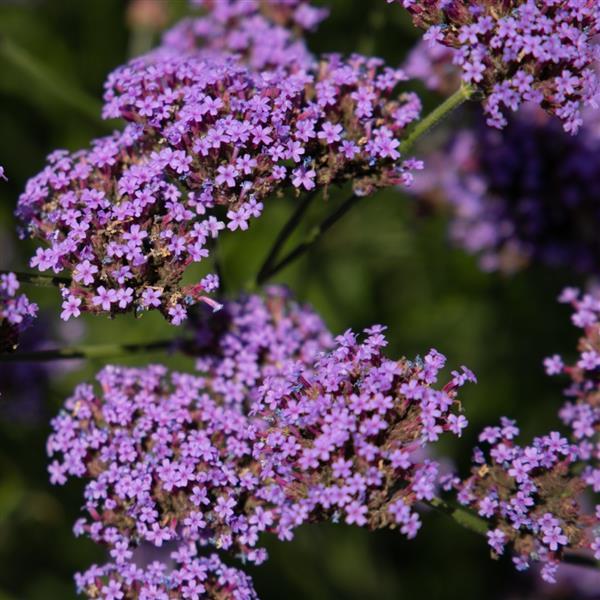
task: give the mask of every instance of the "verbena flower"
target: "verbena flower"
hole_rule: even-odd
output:
[[[206,55],[224,54],[237,55],[251,68],[261,70],[294,64],[310,67],[315,61],[314,55],[309,51],[303,38],[305,32],[314,30],[327,15],[328,10],[315,7],[303,0],[198,0],[190,3],[204,9],[205,15],[185,18],[166,33],[161,47],[175,50],[181,53],[191,53],[199,49]]]
[[[261,199],[284,188],[311,189],[351,180],[359,194],[366,194],[379,187],[411,180],[406,167],[413,167],[413,160],[406,164],[401,158],[398,148],[406,127],[419,117],[421,105],[417,96],[411,93],[396,95],[393,89],[407,77],[402,70],[385,67],[383,61],[358,55],[345,59],[335,55],[327,56],[310,71],[294,67],[258,74],[229,60],[207,61],[201,58],[176,54],[169,57],[139,59],[112,73],[107,83],[105,116],[121,117],[142,125],[145,133],[157,133],[183,163],[179,173],[185,179],[190,170],[223,201],[237,209],[249,195]]]
[[[19,281],[14,273],[7,273],[5,274],[0,274],[0,353],[14,350],[18,346],[19,335],[24,331],[31,326],[38,312],[38,306],[29,300],[25,294],[18,294],[20,287]]]
[[[555,355],[543,361],[548,374],[568,373],[573,382],[564,392],[570,399],[560,411],[561,420],[573,430],[570,440],[555,431],[535,439],[526,447],[515,443],[519,432],[514,422],[503,417],[500,426],[484,428],[478,440],[488,448],[486,453],[480,448],[475,448],[472,475],[459,486],[459,500],[489,520],[492,528],[488,534],[488,541],[495,555],[502,554],[506,546],[510,544],[516,568],[521,571],[537,560],[543,564],[541,574],[546,581],[554,582],[556,571],[565,549],[589,549],[600,559],[600,538],[597,533],[600,522],[600,503],[593,510],[586,510],[589,504],[583,493],[586,489],[592,494],[600,492],[600,456],[596,437],[600,429],[600,300],[592,295],[580,296],[578,290],[568,289],[560,296],[563,301],[572,303],[575,310],[572,321],[586,332],[579,345],[580,358],[573,366],[565,366],[560,356]]]
[[[246,559],[260,564],[267,552],[257,544],[261,532],[273,532],[282,540],[292,539],[294,529],[303,523],[334,519],[372,528],[396,527],[409,537],[416,535],[421,521],[412,508],[416,502],[432,498],[438,482],[438,463],[422,459],[421,448],[447,431],[459,435],[468,422],[458,411],[456,389],[473,376],[467,369],[452,374],[452,379],[440,390],[435,384],[446,359],[434,350],[418,361],[390,361],[381,354],[386,342],[380,327],[372,327],[361,344],[349,331],[337,339],[334,350],[308,362],[318,343],[330,346],[317,317],[297,319],[296,325],[279,309],[273,310],[270,325],[254,328],[252,315],[266,306],[251,298],[244,314],[234,307],[232,324],[219,342],[209,342],[207,348],[214,348],[212,356],[199,362],[202,375],[169,374],[164,366],[135,369],[108,367],[98,375],[101,391],[82,384],[53,423],[53,432],[48,442],[49,455],[58,455],[49,467],[52,483],[63,484],[69,476],[89,478],[85,494],[90,519],[77,522],[76,531],[108,545],[117,564],[129,559],[129,550],[141,540],[159,547],[168,542],[210,544],[242,555]],[[252,337],[270,351],[244,356],[244,340]],[[269,332],[285,323],[279,333]]]
[[[584,273],[597,274],[600,270],[600,240],[596,232],[600,217],[600,185],[597,176],[600,166],[600,128],[596,111],[589,111],[579,135],[574,137],[562,132],[556,122],[536,107],[528,106],[519,113],[510,117],[506,128],[500,132],[485,127],[477,114],[472,115],[475,122],[473,127],[453,133],[444,151],[433,151],[427,158],[430,168],[418,176],[411,192],[430,205],[450,208],[450,237],[457,245],[478,256],[482,270],[514,272],[533,262],[554,266],[568,266]]]
[[[257,596],[250,577],[239,570],[223,563],[216,554],[209,556],[198,556],[196,547],[192,544],[181,546],[171,554],[170,565],[155,560],[146,566],[140,566],[126,559],[101,565],[94,565],[85,572],[76,575],[77,589],[89,598],[101,598],[105,600],[169,600],[182,599],[197,600],[201,599],[214,600],[256,600]]]
[[[600,31],[600,8],[595,0],[428,0],[424,2],[413,0],[396,0],[410,12],[416,25],[427,30],[425,38],[457,49],[453,60],[461,67],[464,81],[481,89],[486,95],[485,108],[488,124],[500,128],[506,125],[506,111],[517,110],[523,102],[536,103],[561,119],[566,131],[574,134],[582,124],[581,106],[595,106],[600,85],[593,66],[599,55],[599,48],[594,39]]]
[[[345,61],[333,55],[311,71],[257,73],[231,60],[210,60],[177,54],[143,57],[116,71],[108,80],[105,113],[109,117],[120,116],[133,122],[121,133],[93,142],[92,149],[71,154],[61,151],[51,154],[47,167],[29,182],[18,203],[18,214],[32,236],[50,245],[38,249],[30,265],[43,271],[72,272],[72,284],[63,290],[63,318],[77,317],[82,311],[112,313],[157,308],[176,325],[186,319],[188,305],[210,300],[208,294],[218,285],[214,275],[195,285],[181,287],[180,282],[187,265],[208,258],[214,240],[222,230],[247,230],[250,220],[261,215],[264,200],[287,189],[306,191],[352,180],[357,194],[366,194],[381,186],[411,182],[409,170],[419,164],[402,159],[397,147],[406,128],[419,114],[420,104],[415,94],[394,95],[393,88],[405,78],[402,71],[384,68],[381,61],[357,56]]]

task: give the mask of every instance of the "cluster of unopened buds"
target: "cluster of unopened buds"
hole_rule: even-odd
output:
[[[448,46],[456,50],[453,61],[462,69],[462,78],[465,83],[481,90],[487,96],[484,103],[488,124],[500,128],[506,125],[506,111],[515,111],[524,103],[535,103],[560,118],[567,132],[576,133],[582,123],[581,108],[587,106],[596,107],[600,88],[594,67],[600,51],[595,39],[600,32],[600,8],[595,0],[479,0],[475,1],[457,0],[387,0],[399,3],[411,13],[415,25],[426,30],[425,39]]]

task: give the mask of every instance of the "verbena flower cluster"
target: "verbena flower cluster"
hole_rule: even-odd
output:
[[[122,117],[144,127],[144,131],[160,135],[172,160],[184,161],[178,172],[184,180],[194,175],[217,201],[233,208],[230,221],[247,221],[253,212],[242,209],[246,201],[265,198],[286,187],[308,191],[351,180],[358,194],[366,195],[379,187],[412,181],[407,169],[415,167],[415,161],[402,161],[398,148],[406,127],[419,117],[421,104],[413,92],[394,96],[396,86],[407,78],[403,70],[385,67],[383,61],[355,55],[346,60],[334,54],[324,58],[314,70],[290,69],[258,74],[229,60],[213,62],[188,56],[175,55],[156,61],[142,58],[113,73],[107,83],[105,116]]]
[[[193,353],[202,355],[196,360],[196,369],[204,375],[204,385],[219,402],[246,412],[252,407],[258,393],[257,389],[266,378],[293,371],[297,363],[311,366],[320,354],[333,348],[333,336],[326,328],[321,318],[309,307],[303,306],[294,301],[288,290],[279,286],[268,286],[262,295],[248,295],[237,301],[227,301],[222,311],[215,316],[206,312],[196,315],[192,325],[194,334]]]
[[[332,352],[321,353],[311,365],[302,363],[316,352],[316,343],[328,347],[331,341],[316,316],[296,311],[296,331],[291,327],[297,307],[287,316],[280,313],[285,304],[275,298],[264,302],[251,298],[232,308],[233,321],[211,358],[200,363],[203,375],[170,373],[161,365],[138,369],[108,367],[98,376],[101,394],[88,385],[79,386],[61,414],[52,421],[53,432],[48,442],[49,454],[58,456],[50,466],[51,481],[63,485],[69,476],[90,478],[85,492],[88,520],[79,520],[75,530],[109,546],[115,565],[128,570],[133,550],[140,540],[160,547],[166,543],[212,545],[260,564],[267,554],[258,544],[261,532],[273,532],[282,540],[292,539],[294,529],[306,521],[341,520],[370,528],[397,527],[409,537],[414,537],[421,523],[412,507],[417,501],[431,499],[437,487],[438,464],[422,457],[421,448],[447,431],[459,435],[467,423],[456,399],[457,389],[474,376],[467,368],[455,373],[443,389],[436,389],[438,374],[446,359],[433,349],[422,361],[390,361],[381,354],[386,343],[382,327],[371,327],[362,343],[349,332],[338,338]],[[279,340],[280,356],[250,354],[244,357],[242,340],[265,334]],[[271,313],[271,325],[253,327],[255,313],[261,313],[275,300],[279,308]],[[227,383],[253,386],[232,397]],[[276,333],[278,318],[286,325]],[[238,345],[238,355],[226,351]]]
[[[547,374],[567,373],[573,382],[564,392],[570,399],[560,411],[561,420],[573,431],[570,440],[555,431],[534,439],[532,445],[519,446],[515,440],[519,433],[514,421],[503,418],[500,426],[484,428],[478,440],[490,448],[485,453],[479,446],[474,453],[474,465],[472,475],[460,487],[458,498],[464,504],[471,507],[491,523],[488,542],[495,555],[502,555],[507,545],[512,546],[513,562],[518,570],[524,570],[535,560],[543,563],[542,578],[554,584],[556,571],[565,549],[591,549],[596,559],[600,559],[600,502],[588,511],[589,501],[582,493],[587,489],[592,493],[600,493],[600,449],[597,443],[597,435],[600,430],[600,299],[588,294],[581,298],[578,290],[566,289],[561,296],[562,301],[572,303],[575,310],[572,321],[586,333],[579,343],[580,357],[574,365],[566,366],[559,354],[548,358],[544,362]]]
[[[56,151],[20,197],[17,212],[26,233],[39,242],[31,267],[63,274],[61,318],[66,321],[85,312],[111,315],[156,309],[190,335],[177,347],[195,356],[195,372],[179,374],[160,364],[136,368],[107,366],[97,375],[97,385],[80,384],[53,422],[48,444],[50,482],[62,486],[70,478],[85,478],[84,515],[75,525],[75,532],[109,548],[108,562],[76,575],[78,590],[89,598],[254,600],[250,578],[221,561],[215,550],[257,564],[267,559],[263,533],[290,540],[304,523],[341,522],[370,529],[395,528],[411,540],[422,526],[416,505],[443,503],[437,495],[455,488],[459,502],[489,522],[488,543],[497,556],[510,545],[518,570],[541,561],[543,578],[551,582],[564,553],[584,549],[600,559],[600,504],[587,511],[588,495],[600,492],[600,299],[568,288],[561,297],[575,306],[574,323],[584,330],[578,362],[568,367],[558,354],[544,361],[548,374],[568,373],[572,380],[560,418],[572,430],[569,438],[556,431],[519,446],[516,423],[506,418],[481,433],[468,479],[445,475],[429,448],[445,434],[460,436],[468,423],[458,399],[459,388],[476,377],[465,367],[442,378],[447,359],[434,349],[414,360],[386,358],[385,327],[376,325],[357,335],[349,330],[335,339],[316,313],[276,287],[219,304],[213,294],[220,286],[213,272],[190,284],[183,283],[187,268],[211,260],[218,238],[226,232],[245,231],[270,200],[287,195],[314,194],[348,182],[359,197],[386,186],[410,184],[421,162],[401,155],[401,141],[421,113],[419,97],[395,89],[411,75],[443,93],[458,85],[458,65],[463,81],[484,94],[487,123],[505,131],[463,131],[456,136],[434,180],[421,180],[420,194],[446,197],[454,208],[453,237],[481,257],[484,268],[512,270],[531,259],[575,265],[586,271],[599,271],[598,213],[599,129],[590,117],[577,139],[559,130],[545,113],[557,114],[569,134],[582,127],[582,108],[595,105],[599,83],[592,67],[599,51],[592,38],[600,32],[600,6],[592,0],[450,0],[402,1],[431,45],[414,52],[404,72],[368,56],[312,55],[304,38],[327,14],[304,0],[192,0],[203,14],[185,19],[166,34],[160,47],[112,72],[105,86],[103,117],[123,119],[125,128],[77,152]],[[19,291],[15,274],[0,277],[0,350],[9,349],[37,309]]]
[[[513,272],[533,262],[554,266],[567,266],[584,273],[595,274],[600,273],[600,240],[597,234],[597,224],[600,220],[600,183],[597,176],[600,166],[600,129],[595,111],[586,115],[585,125],[577,136],[571,136],[561,131],[556,122],[536,107],[528,106],[509,118],[507,127],[500,132],[485,127],[478,115],[473,113],[475,126],[454,132],[444,152],[434,150],[428,158],[431,168],[418,175],[411,192],[429,205],[451,208],[450,237],[457,245],[478,256],[482,270]]]
[[[177,599],[196,600],[257,600],[257,596],[250,578],[242,571],[224,564],[216,554],[208,556],[198,556],[196,547],[192,544],[181,546],[170,554],[171,564],[170,568],[163,561],[154,561],[142,568],[134,563],[110,563],[101,566],[93,565],[84,573],[76,575],[78,593],[85,593],[88,598],[100,598],[104,600],[173,600]]]
[[[288,66],[292,64],[310,68],[314,63],[316,58],[308,49],[303,37],[304,33],[315,29],[328,13],[326,9],[315,7],[303,0],[200,0],[190,2],[203,9],[204,15],[183,19],[163,36],[163,47],[182,53],[192,53],[199,49],[207,56],[224,53],[239,56],[251,69],[262,70]]]
[[[426,39],[441,43],[457,50],[453,60],[461,67],[463,81],[480,89],[486,94],[485,108],[488,124],[501,129],[507,124],[505,113],[510,110],[515,111],[525,102],[535,103],[560,118],[566,131],[576,133],[582,123],[581,106],[596,106],[599,86],[594,64],[600,52],[594,38],[600,31],[600,8],[595,0],[479,0],[475,1],[457,0],[387,0],[402,4],[411,14],[416,25],[427,30]]]
[[[19,200],[18,214],[30,235],[50,245],[38,250],[30,265],[42,271],[72,271],[72,284],[63,288],[63,319],[78,317],[82,311],[110,313],[157,309],[178,326],[187,316],[187,307],[201,301],[215,304],[208,295],[218,287],[216,275],[209,275],[197,284],[181,287],[182,274],[190,264],[205,260],[221,230],[247,230],[250,220],[262,214],[263,200],[287,189],[308,192],[352,180],[357,194],[365,195],[382,186],[412,182],[411,170],[420,168],[420,162],[401,158],[398,148],[406,127],[418,117],[421,105],[415,94],[394,95],[394,87],[406,78],[403,71],[384,67],[382,61],[356,55],[347,60],[330,55],[308,71],[297,66],[259,73],[225,56],[211,58],[164,50],[136,60],[112,73],[107,83],[105,117],[121,117],[130,122],[123,132],[95,141],[91,149],[70,154],[62,151],[53,153],[45,170],[31,180]]]
[[[18,294],[20,287],[19,281],[14,273],[4,273],[0,275],[0,353],[14,350],[18,346],[19,335],[25,330],[30,327],[38,312],[38,306],[29,300],[25,294]]]
[[[584,332],[579,342],[579,352],[578,361],[568,366],[558,354],[545,359],[546,372],[550,375],[565,373],[570,377],[571,383],[565,390],[565,395],[569,400],[560,411],[561,421],[571,429],[573,438],[576,442],[580,456],[586,461],[586,466],[582,474],[583,481],[597,493],[600,493],[600,448],[596,437],[600,429],[600,298],[598,293],[581,295],[579,291],[573,288],[568,288],[561,294],[560,301],[571,304],[574,310],[571,321]],[[595,557],[600,560],[600,530],[596,529]],[[596,506],[597,524],[600,517],[600,502]]]

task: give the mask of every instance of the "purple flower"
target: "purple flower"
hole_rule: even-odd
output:
[[[95,306],[99,306],[105,311],[110,311],[112,304],[117,301],[117,292],[112,289],[107,289],[103,286],[99,286],[96,291],[96,295],[92,298],[92,302]]]
[[[506,542],[506,537],[504,533],[499,529],[495,529],[487,532],[488,543],[494,552],[499,555],[503,554],[504,550],[504,546]]]
[[[299,188],[304,187],[305,190],[310,190],[315,189],[316,185],[314,180],[316,176],[316,171],[313,169],[308,169],[298,168],[293,171],[293,177],[292,182],[295,188]]]
[[[483,0],[467,3],[460,0],[435,0],[425,3],[408,0],[397,0],[411,13],[415,25],[429,31],[429,41],[443,44],[454,50],[452,61],[461,68],[463,81],[477,86],[486,95],[485,108],[488,124],[501,129],[506,125],[506,110],[516,111],[523,103],[530,102],[541,106],[561,119],[566,132],[575,133],[581,125],[581,108],[588,106],[596,108],[600,87],[594,68],[595,62],[600,55],[596,37],[600,30],[600,13],[596,2],[589,0],[566,0],[562,2],[526,0],[515,2],[503,2]]]
[[[545,370],[548,375],[554,375],[561,374],[564,368],[564,364],[562,358],[557,354],[552,356],[545,359],[543,363]]]
[[[395,94],[395,85],[406,78],[403,72],[386,67],[381,60],[354,55],[346,60],[334,55],[318,61],[283,60],[277,69],[256,70],[239,58],[200,49],[176,50],[171,35],[162,47],[114,71],[106,83],[104,116],[123,118],[129,123],[123,131],[93,142],[91,148],[70,154],[60,150],[50,155],[47,167],[29,182],[20,198],[17,211],[29,234],[49,248],[38,248],[30,265],[41,270],[72,271],[73,279],[68,291],[81,300],[80,311],[115,313],[156,309],[174,323],[172,309],[184,297],[186,305],[211,301],[203,284],[181,285],[186,267],[210,257],[213,239],[222,231],[245,231],[262,212],[265,200],[291,189],[299,193],[351,181],[356,192],[362,196],[382,187],[410,182],[410,171],[419,167],[413,160],[403,160],[397,149],[407,127],[419,116],[420,104],[415,94]],[[268,9],[269,3],[237,3],[225,5],[210,4],[208,22],[220,21],[224,26],[238,28],[241,15],[259,13],[268,20],[295,19],[287,4]],[[225,207],[225,223],[216,218],[218,207]],[[291,160],[299,165],[293,170],[281,163]],[[365,93],[360,90],[368,90],[369,111],[365,112]],[[314,143],[319,134],[325,143]]]
[[[81,304],[81,299],[67,293],[64,300],[62,304],[62,311],[60,316],[63,320],[67,321],[71,318],[80,316],[81,312],[79,308]]]
[[[434,152],[427,158],[430,168],[417,176],[411,191],[432,207],[448,206],[451,212],[450,237],[455,244],[478,257],[481,268],[486,271],[516,272],[531,263],[540,263],[550,266],[568,266],[584,273],[600,273],[600,243],[591,224],[600,222],[600,183],[595,174],[600,168],[600,138],[598,124],[599,111],[588,111],[579,135],[574,137],[564,133],[555,122],[540,110],[530,105],[508,119],[508,125],[500,132],[487,128],[476,119],[474,128],[453,133],[448,146],[443,152]]]

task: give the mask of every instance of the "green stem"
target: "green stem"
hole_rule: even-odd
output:
[[[0,270],[0,275],[4,275],[12,273],[16,276],[19,282],[40,287],[58,287],[62,285],[68,286],[71,282],[70,278],[41,274],[36,274],[3,270]]]
[[[405,154],[411,150],[416,141],[430,130],[453,111],[474,95],[475,89],[468,85],[463,84],[458,90],[430,113],[416,124],[414,128],[405,140],[401,143],[400,148],[401,153]]]
[[[255,282],[260,285],[267,279],[275,261],[286,242],[297,228],[301,221],[305,213],[316,196],[318,191],[304,196],[289,219],[284,226],[278,235],[271,249],[259,271]]]
[[[268,270],[263,273],[262,277],[259,277],[258,283],[261,284],[271,278],[309,250],[314,245],[318,242],[324,233],[325,233],[347,213],[360,199],[358,195],[354,195],[349,198],[331,215],[320,224],[310,230],[305,240],[292,250],[283,258]]]
[[[257,283],[261,285],[303,254],[317,242],[323,234],[339,220],[356,204],[358,197],[353,195],[331,216],[309,232],[308,238],[273,266],[273,263],[282,247],[296,227],[306,207],[302,205],[298,207],[297,214],[294,214],[278,238],[274,246],[262,267],[257,278]],[[400,149],[403,154],[408,152],[412,148],[416,141],[430,130],[444,118],[470,98],[472,97],[475,91],[471,86],[463,85],[458,90],[418,123],[409,135],[401,144]]]
[[[0,354],[0,363],[31,362],[45,362],[76,359],[104,359],[167,350],[176,346],[177,341],[172,339],[147,343],[133,344],[109,344],[82,346],[26,352],[17,352],[10,354]]]
[[[459,524],[465,528],[481,535],[486,535],[489,529],[488,522],[471,511],[460,506],[451,504],[440,498],[435,497],[425,504],[449,516]]]
[[[26,50],[7,37],[3,35],[0,39],[0,55],[18,69],[28,75],[31,80],[35,81],[41,90],[55,97],[68,106],[78,111],[85,116],[93,119],[96,123],[100,122],[101,112],[101,104],[97,100],[80,89],[70,82],[65,81],[57,73],[53,72],[44,64]]]
[[[434,498],[424,503],[433,508],[449,516],[457,523],[466,529],[485,536],[490,529],[489,523],[470,510],[463,507],[457,504],[448,502],[435,496]],[[562,561],[566,563],[600,569],[600,561],[595,560],[593,557],[570,550],[563,551]]]

